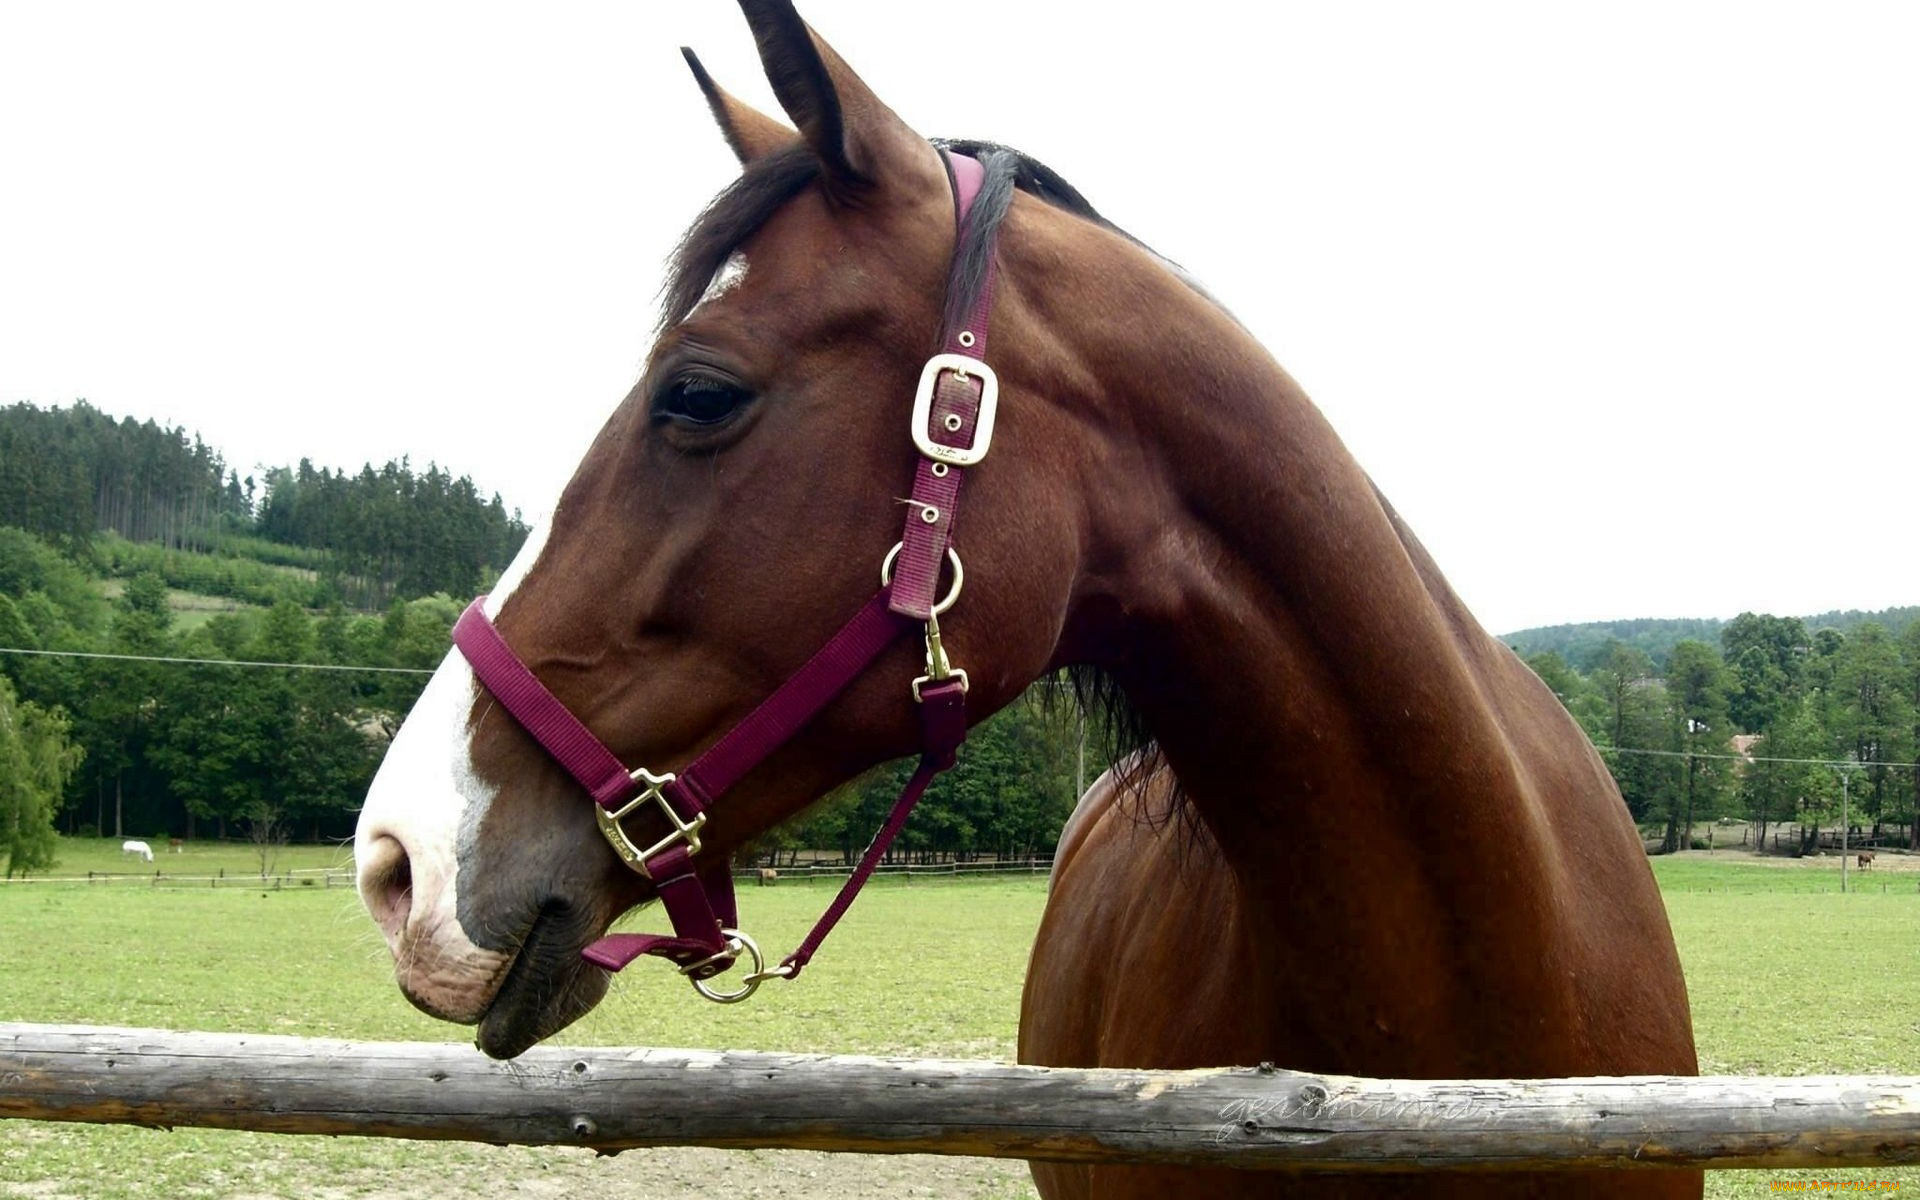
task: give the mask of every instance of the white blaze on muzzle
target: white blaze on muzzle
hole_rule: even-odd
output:
[[[471,862],[479,830],[494,799],[494,790],[476,777],[471,757],[469,724],[479,690],[470,667],[458,652],[447,654],[393,740],[371,787],[356,829],[355,852],[360,895],[386,936],[400,986],[415,1002],[446,1019],[471,1021],[483,1012],[511,961],[511,953],[479,947],[459,922],[458,899],[462,867]],[[544,546],[547,524],[532,533],[488,605],[495,610],[532,568]]]

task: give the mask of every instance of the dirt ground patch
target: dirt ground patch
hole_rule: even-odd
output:
[[[629,1152],[609,1161],[578,1163],[581,1184],[591,1181],[597,1195],[628,1200],[700,1200],[716,1195],[824,1200],[829,1197],[940,1197],[944,1200],[994,1200],[1035,1195],[1025,1163],[997,1160],[926,1156],[880,1156],[788,1151],[736,1152],[690,1149]],[[549,1193],[533,1191],[528,1194],[579,1195],[578,1187],[571,1186]]]
[[[128,1127],[5,1121],[0,1140],[0,1200],[140,1200],[162,1196],[199,1200],[564,1200],[586,1195],[602,1200],[707,1200],[715,1195],[803,1200],[924,1197],[946,1200],[1032,1200],[1036,1196],[1024,1161],[944,1156],[839,1154],[804,1151],[743,1151],[682,1147],[629,1150],[610,1157],[571,1147],[502,1147],[458,1142],[406,1142],[367,1138],[293,1138],[218,1130],[161,1131]]]
[[[1024,1162],[917,1155],[882,1156],[789,1151],[728,1151],[692,1148],[629,1151],[607,1159],[577,1150],[492,1150],[477,1147],[472,1165],[435,1177],[401,1181],[391,1173],[335,1181],[310,1193],[313,1200],[466,1200],[520,1197],[539,1200],[592,1196],[600,1200],[708,1200],[715,1195],[816,1200],[844,1198],[938,1197],[942,1200],[1025,1200],[1036,1195]],[[219,1200],[255,1200],[236,1193]]]

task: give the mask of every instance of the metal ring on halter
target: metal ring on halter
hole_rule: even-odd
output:
[[[936,616],[945,612],[956,602],[964,583],[964,569],[956,550],[950,544],[946,551],[947,560],[953,566],[953,581],[946,595],[931,607],[931,612]],[[882,587],[891,586],[894,566],[903,544],[897,542],[886,555],[881,570]]]
[[[783,977],[791,972],[784,966],[771,971],[766,970],[762,952],[751,937],[736,929],[723,928],[720,932],[726,940],[726,948],[710,957],[680,967],[681,974],[688,976],[695,990],[706,999],[723,1004],[739,1002],[753,994],[766,978]],[[694,977],[692,973],[720,961],[734,961],[744,952],[750,957],[753,969],[742,977],[740,987],[732,991],[722,992],[711,987],[705,979]]]

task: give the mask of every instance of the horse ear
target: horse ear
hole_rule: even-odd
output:
[[[842,182],[867,183],[905,179],[945,187],[944,171],[929,143],[913,131],[866,86],[836,53],[805,24],[789,0],[739,0],[753,33],[764,69],[780,103],[828,171],[830,179]]]
[[[795,142],[799,135],[792,129],[746,104],[719,87],[690,48],[682,46],[681,51],[705,97],[711,112],[738,159],[744,165]]]

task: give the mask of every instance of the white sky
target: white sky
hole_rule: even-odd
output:
[[[1055,166],[1111,218],[1203,279],[1303,382],[1491,630],[1611,617],[1814,611],[1920,602],[1914,497],[1920,413],[1920,8],[1910,4],[1177,3],[1156,23],[1119,6],[971,0],[963,36],[948,5],[812,0],[802,12],[923,133],[1003,139]],[[0,400],[94,405],[198,429],[236,465],[437,459],[538,517],[644,358],[661,263],[679,232],[734,168],[676,51],[689,42],[727,87],[773,110],[742,20],[726,0],[523,8],[467,4],[7,4],[0,7]]]

